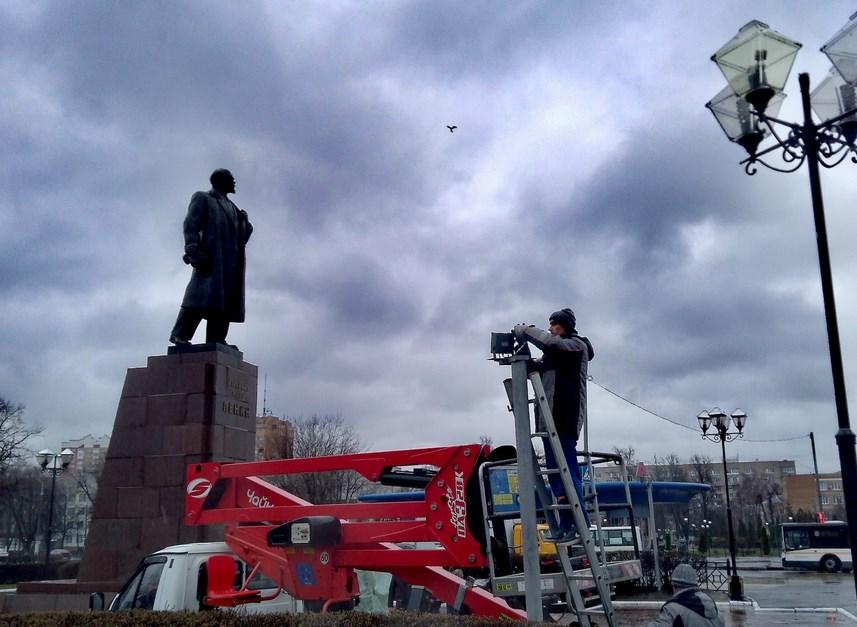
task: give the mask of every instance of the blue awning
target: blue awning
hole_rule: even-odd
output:
[[[653,503],[661,504],[687,503],[693,496],[711,490],[711,486],[707,484],[684,482],[662,482],[656,481],[652,483]],[[624,482],[619,481],[596,482],[599,503],[605,505],[617,504],[625,502]],[[418,491],[368,494],[359,496],[358,500],[362,502],[407,502],[424,500],[424,491]],[[646,484],[639,481],[630,481],[629,487],[633,504],[647,506],[648,498]]]
[[[697,494],[710,491],[712,487],[708,484],[684,482],[665,482],[653,481],[652,486],[653,504],[665,504],[686,503]],[[596,482],[599,503],[604,505],[625,503],[625,496],[624,483],[620,481],[613,481],[609,482]],[[640,481],[629,481],[629,486],[633,505],[648,506],[647,485]]]

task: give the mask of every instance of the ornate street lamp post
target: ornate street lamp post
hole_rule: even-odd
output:
[[[748,416],[741,409],[736,409],[731,416],[731,421],[738,431],[732,432],[728,431],[730,424],[730,417],[717,407],[709,411],[703,411],[697,417],[702,433],[702,438],[721,443],[724,478],[724,485],[726,497],[727,525],[728,530],[731,565],[729,595],[733,600],[744,600],[742,579],[737,575],[736,547],[729,490],[728,470],[726,458],[725,443],[743,437],[743,430]],[[709,434],[709,429],[713,426],[715,431]]]
[[[37,453],[36,458],[43,472],[51,473],[51,487],[50,491],[48,519],[45,535],[45,564],[48,564],[50,559],[50,548],[52,533],[55,488],[56,476],[64,471],[73,459],[75,453],[70,449],[66,448],[57,454],[47,448]]]
[[[771,30],[767,25],[755,20],[748,23],[712,57],[730,84],[707,104],[729,139],[743,146],[750,155],[742,161],[747,174],[755,175],[758,163],[778,172],[794,172],[806,162],[808,169],[838,424],[835,438],[838,446],[853,563],[857,563],[857,455],[855,451],[855,435],[850,426],[822,196],[819,165],[831,169],[850,155],[853,163],[857,162],[857,23],[855,12],[846,25],[821,48],[834,66],[828,75],[811,94],[809,74],[801,73],[799,79],[803,119],[802,124],[787,122],[776,118],[785,82],[801,45]],[[774,165],[767,160],[778,150],[781,164]],[[768,136],[773,138],[771,145],[760,149],[760,145]],[[821,121],[817,125],[812,116],[813,108]],[[857,568],[853,573],[857,590]]]
[[[710,543],[710,533],[711,521],[704,519],[702,522],[702,526],[703,542],[704,550],[703,552],[707,554],[711,550]]]

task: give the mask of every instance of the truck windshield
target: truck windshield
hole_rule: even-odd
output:
[[[251,580],[247,584],[247,589],[252,590],[261,590],[274,588],[278,588],[277,584],[260,571],[257,571]],[[252,570],[249,565],[245,565],[246,571],[246,577],[250,575]]]
[[[155,556],[146,559],[124,587],[118,596],[111,609],[117,611],[136,609],[153,609],[158,586],[164,566],[167,560],[166,556]]]

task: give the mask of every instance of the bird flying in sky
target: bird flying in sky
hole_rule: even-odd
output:
[[[448,130],[449,128],[450,133],[454,132],[454,130],[458,128],[456,125],[447,125]]]

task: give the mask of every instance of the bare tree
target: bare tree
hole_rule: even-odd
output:
[[[91,505],[94,505],[98,487],[98,483],[103,470],[105,460],[102,458],[89,469],[77,471],[66,470],[65,476],[69,478],[75,485],[75,492],[84,494]]]
[[[687,471],[682,467],[679,456],[674,453],[671,453],[663,458],[658,458],[655,454],[652,471],[653,479],[657,481],[675,481],[684,482],[688,481]]]
[[[0,472],[4,472],[13,464],[18,461],[28,452],[24,445],[28,439],[42,431],[41,427],[27,427],[23,420],[24,405],[11,402],[0,396]]]
[[[710,457],[695,454],[690,458],[691,470],[690,475],[690,480],[698,483],[705,484],[710,486],[714,484],[714,474],[715,468]],[[718,525],[721,517],[713,515],[712,511],[719,508],[718,501],[713,496],[707,492],[701,492],[699,501],[693,500],[699,504],[700,509],[699,513],[702,520],[711,520],[715,517]]]
[[[6,472],[0,478],[0,500],[13,521],[14,535],[24,553],[32,554],[34,543],[47,515],[46,506],[47,499],[44,489],[44,481],[42,475],[36,467],[13,466],[8,468]]]
[[[739,481],[734,485],[732,506],[737,510],[737,516],[740,521],[746,521],[747,541],[755,544],[759,539],[759,526],[766,521],[765,502],[769,488],[770,482],[758,472],[747,472],[742,474]]]
[[[290,452],[294,458],[307,458],[336,455],[360,452],[363,448],[358,436],[351,426],[339,415],[314,415],[308,418],[293,419],[291,434],[284,430],[279,434],[279,441],[271,441],[271,457],[286,457],[281,453]],[[274,479],[274,483],[294,494],[316,504],[349,502],[354,500],[368,482],[356,472],[343,470],[332,472],[302,473],[282,476]],[[292,442],[286,442],[290,434]]]
[[[679,456],[673,452],[662,458],[654,457],[654,464],[652,470],[653,480],[660,481],[687,482],[688,473],[681,463]],[[690,520],[690,504],[678,503],[670,503],[659,506],[656,518],[660,524],[671,527],[686,534]]]
[[[635,448],[629,445],[628,447],[624,448],[614,446],[613,449],[614,453],[619,454],[623,459],[627,476],[629,479],[633,479],[636,465]]]

